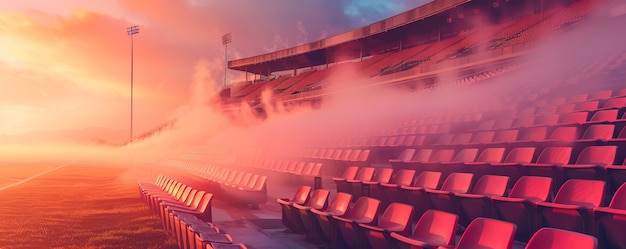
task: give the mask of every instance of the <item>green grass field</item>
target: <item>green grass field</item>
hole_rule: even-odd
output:
[[[123,165],[83,164],[77,163],[53,171],[16,186],[0,191],[0,248],[177,248],[175,240],[165,233],[158,219],[150,214],[138,195],[136,183],[140,180],[152,181],[157,177],[147,173],[146,168],[139,166],[127,167]],[[56,167],[61,164],[23,163],[17,164],[3,163],[0,166],[0,176],[5,178],[0,182],[0,187],[13,183],[15,179],[19,180],[47,169]]]

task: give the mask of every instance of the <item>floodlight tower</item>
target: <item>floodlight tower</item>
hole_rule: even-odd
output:
[[[131,49],[130,64],[131,68],[130,73],[130,81],[131,85],[130,92],[130,138],[129,143],[133,143],[133,37],[134,35],[139,33],[139,29],[138,25],[134,25],[134,26],[127,27],[127,33],[131,38]]]
[[[232,37],[231,33],[228,33],[222,36],[222,44],[224,45],[225,53],[224,72],[224,87],[226,87],[226,82],[227,64],[227,47],[232,41]]]

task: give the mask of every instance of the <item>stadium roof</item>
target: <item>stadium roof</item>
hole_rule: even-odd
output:
[[[426,18],[453,8],[457,6],[472,1],[470,0],[436,0],[411,10],[366,26],[313,42],[265,54],[234,60],[228,62],[228,68],[236,70],[259,74],[268,75],[274,72],[321,65],[347,59],[357,59],[364,55],[362,48],[368,45],[369,40],[381,40],[376,36],[417,21],[423,20]]]

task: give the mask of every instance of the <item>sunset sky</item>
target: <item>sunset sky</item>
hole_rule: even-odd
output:
[[[210,0],[176,0],[142,1],[138,0],[94,1],[68,0],[42,1],[0,1],[0,136],[43,130],[80,129],[90,127],[101,127],[118,130],[128,130],[130,94],[130,39],[126,33],[126,26],[140,25],[140,33],[134,37],[134,69],[135,132],[146,130],[172,118],[179,107],[189,102],[191,85],[194,80],[205,85],[208,93],[221,86],[223,75],[223,49],[220,38],[224,33],[232,32],[233,41],[228,50],[230,59],[252,56],[320,39],[374,22],[424,4],[428,0],[318,0],[314,1],[274,0],[255,1],[239,0],[222,1]],[[230,78],[236,81],[234,72]]]

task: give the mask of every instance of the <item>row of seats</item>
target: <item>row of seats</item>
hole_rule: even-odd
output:
[[[315,178],[320,178],[323,164],[321,163],[310,162],[291,160],[271,159],[269,158],[253,157],[244,162],[247,165],[253,170],[265,170],[270,171],[272,175],[279,179],[285,179],[287,184],[296,184],[309,183],[313,185],[315,181]]]
[[[461,124],[463,130],[472,129],[471,121],[479,123],[472,130],[479,131],[491,131],[498,132],[503,129],[524,129],[536,126],[546,126],[553,127],[567,125],[584,125],[584,127],[602,122],[615,122],[619,121],[618,117],[623,117],[625,111],[619,111],[625,107],[626,99],[622,95],[621,91],[616,91],[617,97],[610,98],[612,91],[603,90],[593,94],[581,94],[568,98],[553,98],[548,102],[556,104],[546,107],[547,99],[533,100],[533,105],[524,104],[524,108],[507,110],[503,113],[497,111],[493,114],[488,114],[492,111],[481,112],[463,115],[473,118],[461,118],[456,120],[446,120],[444,115],[439,118],[426,117],[398,122],[392,122],[387,129],[380,129],[377,134],[349,139],[342,143],[337,144],[336,140],[330,145],[318,145],[305,152],[305,156],[319,156],[313,150],[317,148],[353,147],[384,146],[396,143],[395,141],[386,141],[386,138],[394,136],[446,134],[454,130],[452,125],[458,126]],[[428,139],[417,139],[418,141],[425,140],[431,142],[438,140],[430,136]],[[452,117],[464,117],[460,115],[452,115],[448,114],[448,119]],[[409,143],[414,146],[424,145],[420,143],[413,144]],[[581,100],[581,102],[567,102]],[[563,103],[557,107],[556,103]]]
[[[198,161],[178,160],[164,160],[160,163],[167,165],[189,172],[195,177],[197,181],[201,183],[204,189],[216,194],[217,198],[229,202],[250,205],[257,208],[259,204],[267,203],[267,185],[266,187],[267,176],[233,169],[226,167],[212,166],[208,166],[204,163]]]
[[[211,223],[212,221],[211,203],[213,198],[212,194],[192,187],[170,178],[159,175],[154,183],[139,183],[139,191],[140,195],[146,204],[155,215],[159,216],[165,230],[176,237],[179,248],[184,249],[234,248],[244,249],[248,247],[242,244],[233,244],[232,238],[229,234],[221,233],[219,229]]]
[[[462,234],[458,243],[455,247],[455,238],[458,221],[458,216],[452,213],[432,209],[425,212],[419,218],[414,228],[411,230],[411,219],[413,215],[413,206],[402,203],[390,203],[379,216],[380,200],[368,197],[359,197],[353,205],[349,205],[352,198],[350,194],[340,192],[328,203],[329,190],[320,189],[312,191],[308,186],[301,186],[296,192],[292,199],[277,199],[282,208],[283,224],[296,233],[304,234],[310,238],[319,240],[334,248],[496,248],[512,248],[517,226],[513,223],[487,218],[480,217],[473,219]],[[587,235],[555,228],[540,228],[531,239],[525,248],[597,248],[597,238]]]
[[[358,196],[366,196],[375,198],[381,202],[381,207],[385,208],[392,203],[403,203],[411,205],[415,210],[416,218],[430,208],[459,214],[461,225],[466,225],[472,220],[478,217],[490,217],[515,223],[518,227],[517,239],[526,241],[534,231],[544,226],[548,226],[603,236],[608,236],[612,233],[604,231],[606,227],[618,227],[625,224],[621,219],[626,217],[607,215],[613,218],[606,218],[605,213],[626,213],[626,182],[617,190],[607,208],[602,208],[606,185],[603,181],[575,179],[566,181],[551,199],[552,178],[536,176],[524,176],[518,179],[506,196],[509,176],[484,175],[473,185],[474,174],[468,173],[451,173],[439,188],[441,172],[424,171],[414,178],[415,170],[398,170],[389,181],[389,169],[379,169],[376,175],[387,175],[383,177],[375,177],[382,182],[373,182],[374,168],[361,168],[355,171],[355,167],[346,169],[344,176],[336,179],[338,192],[344,192]],[[563,215],[574,210],[574,214]],[[563,223],[564,218],[572,222]]]
[[[446,175],[455,172],[467,172],[479,175],[494,174],[510,176],[514,181],[520,177],[526,175],[547,176],[553,178],[555,189],[559,187],[568,179],[589,179],[606,181],[609,186],[609,193],[613,193],[617,187],[626,181],[626,168],[623,163],[623,155],[618,154],[618,146],[597,146],[593,145],[582,148],[560,146],[554,147],[546,147],[540,151],[534,147],[516,147],[508,150],[504,147],[486,148],[481,150],[475,147],[457,150],[451,149],[423,149],[419,150],[411,149],[404,150],[398,159],[388,161],[394,169],[413,169],[419,172],[426,171],[440,171]],[[622,158],[621,163],[617,158]]]

